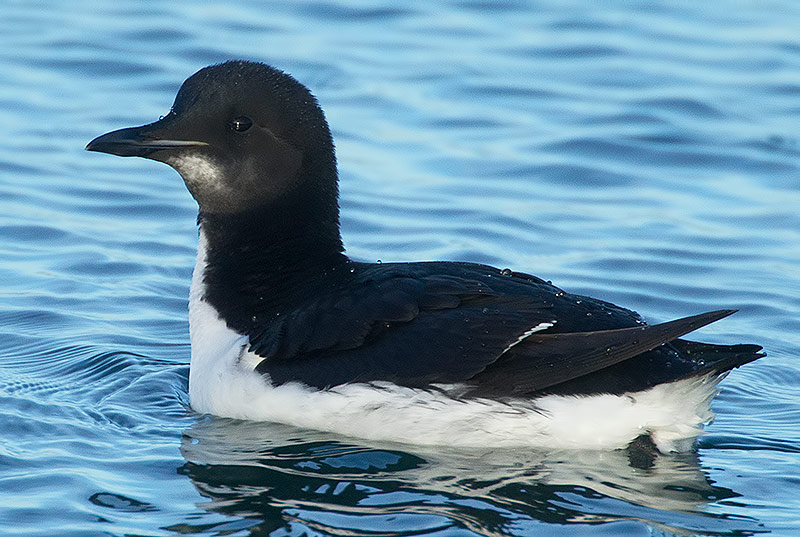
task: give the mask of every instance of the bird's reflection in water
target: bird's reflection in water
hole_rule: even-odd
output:
[[[470,450],[367,442],[273,424],[204,417],[185,433],[181,450],[187,462],[178,470],[192,479],[199,492],[210,500],[199,507],[245,521],[250,535],[265,535],[279,529],[291,535],[317,531],[339,535],[388,535],[431,534],[448,529],[462,528],[483,535],[527,535],[546,530],[548,535],[573,535],[583,524],[616,523],[624,533],[627,524],[643,524],[675,534],[748,535],[765,531],[756,521],[711,513],[708,505],[738,496],[734,491],[714,485],[701,468],[696,453],[655,455],[643,445],[631,450],[542,452],[525,449],[502,449]]]

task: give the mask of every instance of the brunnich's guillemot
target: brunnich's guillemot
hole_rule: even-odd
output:
[[[179,172],[199,206],[199,248],[190,290],[189,313],[191,342],[190,401],[195,411],[237,418],[272,421],[362,437],[414,443],[478,446],[515,446],[620,448],[645,436],[661,451],[685,449],[711,418],[710,402],[727,371],[763,356],[758,345],[712,345],[678,338],[735,312],[724,309],[649,326],[637,313],[601,300],[570,294],[542,279],[524,273],[463,262],[366,263],[350,260],[343,252],[339,226],[337,167],[331,133],[320,106],[307,88],[286,73],[261,63],[232,61],[202,69],[184,82],[169,113],[154,123],[110,132],[91,141],[86,149],[123,156],[139,156],[166,163]]]

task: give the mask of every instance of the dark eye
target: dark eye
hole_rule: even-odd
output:
[[[244,132],[251,128],[254,122],[249,118],[245,116],[240,116],[233,119],[230,124],[231,129],[236,132]]]

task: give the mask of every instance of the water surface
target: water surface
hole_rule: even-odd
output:
[[[629,2],[411,2],[383,5],[357,1],[248,3],[11,1],[0,7],[0,475],[0,533],[11,535],[543,535],[795,535],[800,533],[800,164],[800,7],[788,0],[754,3],[730,1],[678,6]],[[591,294],[663,320],[726,306],[741,312],[700,332],[706,342],[759,342],[770,356],[730,374],[713,406],[718,416],[693,453],[635,461],[622,452],[554,452],[434,449],[375,443],[289,427],[195,415],[188,407],[187,293],[196,246],[195,205],[175,172],[153,162],[85,153],[85,143],[107,130],[149,122],[166,113],[181,82],[199,68],[231,57],[266,61],[295,75],[316,93],[333,128],[340,163],[344,239],[351,256],[370,261],[469,260],[532,272],[572,292]]]

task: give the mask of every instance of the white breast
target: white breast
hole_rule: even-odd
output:
[[[190,292],[189,313],[191,341],[191,361],[189,383],[191,406],[198,412],[243,419],[275,422],[370,439],[434,445],[611,449],[623,447],[641,434],[650,434],[660,451],[678,451],[687,449],[713,415],[709,409],[720,375],[685,380],[622,396],[608,395],[581,397],[549,395],[532,400],[498,401],[482,399],[463,400],[447,395],[458,392],[458,386],[441,386],[437,391],[401,387],[390,383],[353,384],[320,391],[297,383],[273,387],[267,377],[253,371],[261,358],[246,351],[248,338],[229,329],[213,307],[203,300],[206,239],[201,230],[197,259]]]
[[[203,299],[205,287],[203,279],[206,263],[206,238],[201,229],[197,257],[191,284],[189,302],[189,316],[191,351],[191,358],[189,378],[189,394],[192,407],[199,412],[208,413],[225,416],[230,415],[230,409],[226,408],[226,404],[235,392],[237,386],[249,376],[255,376],[255,372],[249,372],[239,366],[238,359],[248,342],[248,338],[231,330],[219,316],[217,311]]]

